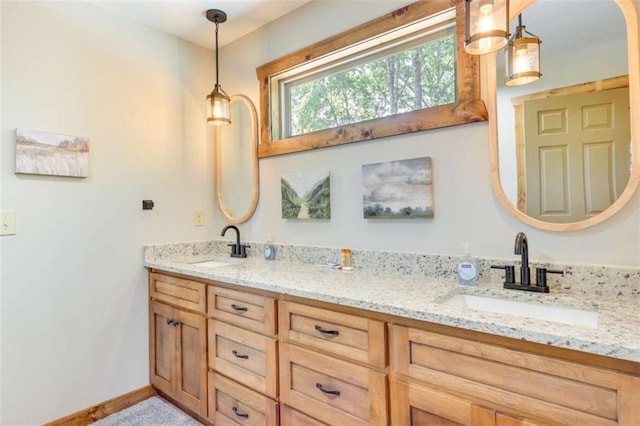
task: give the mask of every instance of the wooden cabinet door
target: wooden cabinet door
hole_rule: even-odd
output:
[[[176,346],[178,354],[175,364],[176,376],[176,398],[186,406],[204,417],[207,413],[207,396],[206,392],[207,368],[206,318],[195,314],[177,310],[179,320],[176,329]]]
[[[407,383],[394,380],[390,380],[390,390],[391,424],[396,426],[495,426],[495,410],[479,406],[465,399],[430,388],[411,383]]]
[[[149,321],[150,329],[150,346],[149,350],[150,358],[150,381],[151,385],[163,392],[173,396],[174,370],[174,365],[176,364],[175,329],[172,324],[174,313],[174,309],[166,305],[154,302],[150,302],[150,309]]]
[[[514,417],[504,414],[500,413],[496,413],[496,426],[541,426],[542,424],[534,422],[530,420]]]
[[[207,360],[206,351],[206,319],[199,315],[187,312],[156,302],[150,302],[150,382],[154,387],[179,401],[198,414],[205,416],[207,404],[206,387]]]

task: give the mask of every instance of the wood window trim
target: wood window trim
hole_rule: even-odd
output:
[[[261,139],[258,150],[258,157],[261,158],[368,140],[402,134],[488,120],[488,114],[484,103],[480,97],[480,85],[479,58],[465,53],[463,47],[465,22],[464,15],[464,0],[433,0],[417,2],[396,10],[385,15],[258,67],[256,70],[260,86],[260,129]],[[453,7],[456,9],[457,71],[456,85],[457,89],[457,102],[453,104],[410,112],[342,126],[278,140],[272,140],[271,136],[272,106],[270,102],[270,91],[271,77],[291,68],[300,65],[356,43],[366,40],[418,20],[444,11]]]

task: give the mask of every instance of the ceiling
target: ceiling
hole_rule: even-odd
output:
[[[300,7],[313,0],[218,0],[212,1],[190,0],[89,0],[96,5],[120,15],[210,49],[214,49],[214,24],[205,18],[205,11],[212,8],[220,9],[227,13],[228,20],[220,25],[219,38],[221,47]],[[625,36],[625,26],[620,9],[614,1],[591,0],[582,0],[582,7],[577,7],[578,2],[574,0],[540,0],[523,12],[523,19],[527,29],[540,36],[543,41],[545,51],[562,51],[577,46],[590,44]]]
[[[223,46],[245,35],[307,3],[312,0],[221,0],[210,1],[188,0],[88,0],[107,10],[170,34],[214,50],[214,24],[207,20],[205,16],[206,10],[213,8],[223,10],[227,15],[227,21],[219,26],[219,44]]]

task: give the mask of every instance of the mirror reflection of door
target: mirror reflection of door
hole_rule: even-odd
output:
[[[523,120],[521,130],[517,133],[518,193],[518,208],[529,216],[548,222],[569,222],[582,220],[604,211],[615,201],[626,186],[630,173],[630,125],[628,79],[623,77],[614,79],[550,91],[536,99],[525,99],[521,110],[515,113]],[[620,84],[628,86],[605,90],[589,91],[603,85],[615,86]]]
[[[629,189],[635,186],[635,179],[626,179],[627,187],[610,188],[597,194],[587,191],[591,199],[581,200],[584,215],[577,215],[577,209],[571,206],[577,184],[569,180],[569,157],[566,158],[565,168],[554,173],[564,175],[567,187],[547,184],[547,189],[564,190],[560,196],[553,197],[551,191],[546,191],[543,200],[533,201],[527,190],[524,150],[524,117],[516,124],[518,109],[524,110],[524,101],[585,92],[600,92],[620,87],[629,87],[627,74],[634,73],[638,50],[636,26],[625,24],[637,21],[636,8],[630,4],[630,0],[603,0],[583,2],[585,7],[576,7],[577,3],[573,0],[513,0],[511,10],[520,12],[527,30],[537,34],[542,39],[541,56],[542,78],[532,83],[519,86],[504,86],[504,55],[498,53],[496,60],[495,146],[497,150],[495,158],[498,182],[494,187],[505,207],[515,215],[533,226],[557,230],[580,229],[606,219],[619,209],[621,198],[625,199]],[[615,198],[614,203],[599,214],[604,202],[612,192]],[[594,179],[595,168],[588,164],[592,179],[587,184],[594,184],[605,179]],[[549,166],[558,156],[549,151],[544,165]],[[628,138],[625,153],[636,149],[636,142]],[[631,104],[636,103],[637,89],[633,84],[630,91]],[[592,150],[590,160],[597,161],[592,154],[607,152]],[[527,213],[527,207],[538,206],[531,214]],[[546,124],[550,126],[553,115],[549,115]],[[548,182],[552,175],[548,172],[545,176]],[[623,79],[627,80],[625,85],[617,84]],[[638,130],[629,128],[631,135]],[[536,180],[540,186],[540,175]],[[548,166],[546,172],[552,171]]]

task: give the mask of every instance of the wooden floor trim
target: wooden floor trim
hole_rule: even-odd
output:
[[[157,395],[157,391],[149,385],[144,387],[111,399],[69,415],[45,424],[44,426],[76,426],[87,425],[104,418],[114,413],[118,412],[136,404],[153,396]]]

